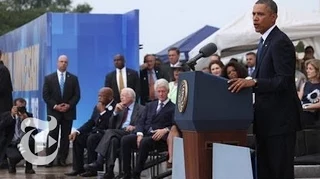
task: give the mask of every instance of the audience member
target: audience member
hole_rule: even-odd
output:
[[[132,88],[136,93],[136,100],[138,101],[140,94],[140,80],[138,74],[138,72],[132,69],[125,67],[125,59],[123,55],[117,54],[114,58],[114,63],[116,70],[111,72],[106,75],[105,82],[105,87],[109,87],[113,90],[114,96],[114,98],[116,102],[120,102],[120,93],[123,88],[128,87]]]
[[[224,65],[221,61],[217,60],[213,60],[215,61],[211,61],[209,65],[209,67],[211,74],[218,76],[221,76],[223,68],[224,68]]]
[[[223,69],[221,76],[226,78],[229,79],[242,78],[246,78],[248,74],[247,75],[247,70],[240,64],[236,62],[232,61],[230,61]]]
[[[246,63],[247,61],[246,65],[248,70],[248,75],[251,76],[252,76],[253,71],[254,72],[256,64],[256,54],[254,52],[250,52],[246,54]]]

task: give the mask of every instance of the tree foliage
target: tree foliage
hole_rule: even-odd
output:
[[[40,16],[46,12],[70,12],[87,13],[91,12],[92,8],[88,3],[80,4],[79,3],[76,7],[72,7],[72,0],[0,0],[0,36],[23,25],[27,23]]]

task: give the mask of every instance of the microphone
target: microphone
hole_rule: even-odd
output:
[[[217,47],[214,43],[210,43],[206,45],[199,50],[199,54],[198,54],[194,57],[190,59],[187,63],[188,66],[194,71],[195,71],[195,67],[193,67],[197,64],[197,60],[203,57],[208,57],[215,53],[217,51]]]

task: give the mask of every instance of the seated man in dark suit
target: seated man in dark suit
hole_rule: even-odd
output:
[[[4,138],[5,144],[0,147],[2,149],[0,156],[4,157],[6,155],[8,159],[8,167],[9,173],[16,173],[16,164],[20,162],[23,158],[20,151],[19,152],[18,146],[22,138],[25,133],[24,132],[21,128],[22,121],[30,121],[33,119],[27,118],[33,116],[32,114],[27,112],[25,107],[26,103],[25,99],[21,98],[14,99],[14,105],[10,111],[2,113],[0,117],[1,121],[0,122],[0,131],[4,132],[5,136],[0,138]],[[38,132],[34,127],[26,127],[25,132],[29,132],[33,129],[32,136],[30,136],[28,145],[32,153],[34,153],[35,141],[33,136]],[[35,173],[30,162],[26,161],[25,172],[27,174],[33,174]]]
[[[131,151],[134,149],[138,149],[138,155],[136,164],[136,168],[134,170],[133,178],[140,178],[140,174],[147,159],[149,151],[159,147],[166,147],[166,141],[168,133],[169,132],[173,122],[174,112],[175,105],[168,98],[169,87],[168,82],[164,79],[158,79],[155,84],[155,90],[158,95],[158,100],[148,103],[145,108],[142,118],[140,119],[136,128],[136,134],[132,134],[124,136],[121,140],[121,151],[123,163],[123,173],[122,178],[131,178],[131,169],[130,165],[131,157]]]
[[[136,125],[137,121],[141,118],[144,111],[144,106],[141,105],[135,102],[136,96],[134,91],[130,88],[124,88],[121,92],[120,99],[121,97],[121,102],[116,105],[113,115],[110,119],[110,129],[106,130],[104,135],[96,149],[96,152],[98,152],[98,158],[96,162],[87,165],[88,170],[95,171],[102,168],[104,163],[104,159],[106,159],[107,167],[107,171],[103,178],[109,179],[114,178],[114,174],[113,170],[115,161],[118,156],[118,151],[120,147],[120,141],[123,136],[130,134],[135,130]]]
[[[90,172],[85,172],[83,167],[84,163],[84,158],[83,156],[84,152],[84,148],[87,148],[88,162],[90,163],[95,161],[97,156],[95,149],[98,144],[104,133],[104,130],[108,129],[109,121],[110,116],[111,116],[116,103],[113,99],[113,92],[111,88],[106,87],[99,89],[98,99],[98,103],[94,108],[90,119],[76,131],[70,134],[69,137],[70,140],[73,141],[73,171],[64,175],[73,176],[80,175],[84,177],[88,177],[97,175],[96,173]]]

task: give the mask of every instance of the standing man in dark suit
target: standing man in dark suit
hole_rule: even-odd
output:
[[[243,88],[251,87],[255,93],[254,116],[254,130],[256,134],[258,169],[258,178],[269,179],[274,178],[278,179],[283,178],[290,179],[294,178],[294,154],[296,135],[296,131],[300,129],[300,122],[301,104],[296,93],[295,82],[295,49],[292,43],[285,33],[279,30],[275,24],[277,17],[277,6],[275,2],[271,0],[258,0],[253,7],[253,21],[255,30],[262,35],[259,45],[257,55],[257,65],[252,77],[252,79],[234,79],[229,81],[230,85],[229,89],[233,92],[237,92]]]
[[[164,79],[158,79],[155,84],[155,89],[158,95],[158,101],[153,101],[147,104],[142,117],[139,121],[136,129],[136,133],[124,136],[121,140],[121,151],[123,163],[123,173],[122,178],[131,178],[131,169],[130,165],[131,159],[131,151],[138,148],[138,155],[135,169],[134,170],[132,178],[136,179],[140,178],[140,174],[146,161],[148,156],[148,152],[152,150],[157,148],[166,147],[166,143],[167,137],[173,122],[175,105],[172,103],[168,97],[169,87],[168,82]]]
[[[120,93],[123,88],[128,87],[132,88],[135,91],[136,95],[136,100],[140,99],[139,98],[140,92],[140,82],[138,74],[138,72],[132,69],[125,67],[125,60],[123,55],[117,54],[114,58],[114,63],[116,70],[106,75],[105,82],[105,87],[109,87],[113,90],[114,94],[114,98],[116,102],[120,102]]]
[[[114,178],[114,174],[113,170],[114,168],[114,164],[119,153],[118,152],[120,145],[121,138],[126,135],[133,133],[136,127],[137,122],[141,118],[144,111],[144,106],[134,102],[136,98],[135,93],[131,88],[124,88],[121,92],[121,102],[116,105],[113,115],[110,119],[110,124],[109,129],[105,131],[103,138],[100,140],[99,144],[96,149],[96,152],[98,152],[98,158],[96,162],[92,163],[87,166],[88,170],[96,172],[98,170],[102,168],[104,163],[105,158],[107,165],[106,173],[103,178],[110,179]]]
[[[57,126],[54,130],[50,131],[48,135],[46,152],[48,155],[53,153],[57,147],[57,143],[56,143],[50,147],[48,147],[49,136],[58,141],[59,133],[61,127],[60,147],[58,152],[57,159],[58,165],[66,166],[66,160],[68,155],[69,147],[69,139],[68,137],[71,131],[73,120],[76,119],[76,106],[80,99],[80,89],[78,80],[77,76],[76,76],[68,72],[67,73],[68,59],[66,55],[62,55],[58,57],[57,67],[57,71],[45,77],[43,89],[43,98],[47,105],[47,114],[56,118],[57,122]],[[46,167],[51,167],[54,162],[50,162]]]
[[[154,88],[154,84],[157,79],[165,78],[165,74],[161,71],[159,67],[155,67],[156,59],[156,57],[155,56],[151,54],[147,54],[144,58],[144,61],[146,68],[142,70],[140,70],[140,74],[141,94],[141,104],[144,105],[148,102],[152,101],[156,99],[156,94]]]
[[[166,72],[165,77],[165,79],[169,82],[174,81],[173,70],[174,67],[181,67],[185,70],[183,71],[189,71],[190,69],[186,64],[179,61],[180,55],[180,50],[176,47],[170,47],[168,51],[168,56],[169,62],[165,63],[161,66],[161,70],[164,72]]]
[[[1,60],[2,54],[1,49],[0,52],[0,103],[0,113],[8,111],[12,108],[13,104],[12,105],[13,100],[12,95],[13,88],[12,87],[12,83],[9,70],[8,69]]]
[[[23,158],[18,148],[18,144],[20,143],[22,138],[25,133],[21,130],[21,123],[24,121],[28,121],[32,123],[31,119],[26,118],[33,117],[32,113],[28,113],[26,110],[26,100],[22,98],[18,98],[14,100],[14,105],[11,110],[0,114],[0,119],[2,119],[0,122],[0,131],[5,133],[5,136],[1,137],[5,142],[0,148],[0,157],[8,156],[8,169],[9,173],[16,173],[16,164],[20,162]],[[25,130],[26,133],[33,130],[32,135],[29,139],[29,143],[28,144],[30,149],[34,154],[35,146],[35,141],[33,136],[37,135],[37,130],[33,127],[26,127]],[[25,172],[27,174],[34,174],[35,172],[30,162],[26,161]]]
[[[66,173],[66,175],[71,176],[75,176],[79,174],[84,177],[89,177],[98,175],[96,174],[98,173],[86,172],[83,167],[84,163],[84,149],[87,148],[88,163],[94,162],[96,160],[97,156],[95,149],[103,135],[105,130],[109,128],[109,119],[115,107],[116,103],[113,99],[113,92],[111,88],[106,87],[99,89],[98,99],[98,103],[94,108],[90,119],[77,130],[78,131],[73,132],[69,135],[69,139],[73,142],[73,171],[69,173]]]
[[[13,90],[12,83],[9,70],[8,69],[1,60],[2,55],[2,51],[0,49],[0,103],[0,114],[7,111],[10,111],[13,105],[12,103],[13,101],[12,92]],[[0,166],[1,168],[6,166],[6,161],[5,157],[1,158],[0,159]],[[0,132],[0,145],[1,147],[4,142],[1,142],[2,132]]]

